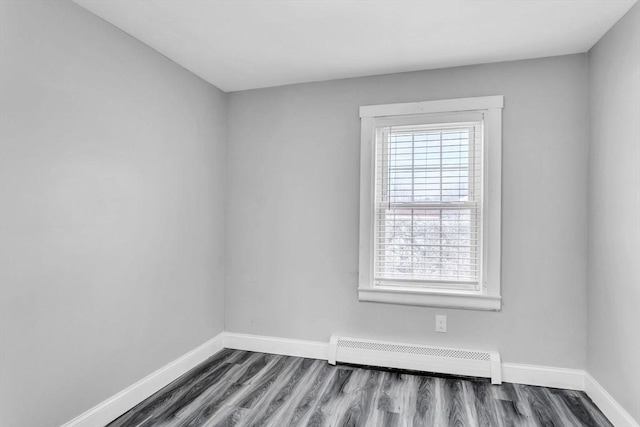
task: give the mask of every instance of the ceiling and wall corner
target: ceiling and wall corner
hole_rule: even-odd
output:
[[[634,4],[635,0],[551,1],[471,0],[383,0],[283,1],[248,0],[184,1],[72,0],[226,92],[308,82],[544,57],[586,52]]]
[[[588,318],[588,370],[640,423],[640,151],[640,5],[636,4],[589,52],[589,88],[590,108],[589,131],[590,138],[589,157],[589,203],[587,275]]]

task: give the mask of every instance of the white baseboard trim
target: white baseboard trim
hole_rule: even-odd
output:
[[[538,386],[576,390],[584,390],[584,379],[586,372],[582,370],[534,365],[507,363],[502,363],[502,369],[503,381],[507,382]]]
[[[108,399],[63,425],[62,427],[92,427],[105,425],[222,349],[227,348],[324,360],[328,360],[329,343],[321,342],[224,332]],[[627,411],[590,375],[582,370],[509,363],[502,363],[502,380],[507,382],[584,391],[616,427],[640,427]]]
[[[244,334],[233,333],[225,332],[223,341],[225,348],[284,355],[316,359],[327,360],[329,347],[328,342],[310,341]]]
[[[596,405],[604,414],[614,426],[625,427],[640,427],[638,423],[589,373],[585,373],[585,388],[584,390]]]
[[[88,427],[103,426],[110,422],[193,368],[224,348],[223,344],[224,334],[220,334],[210,340],[123,390],[63,425],[62,427]]]
[[[329,348],[328,343],[315,341],[310,341],[225,332],[224,337],[224,347],[243,350],[327,360]],[[502,381],[524,384],[578,390],[584,390],[584,378],[585,372],[582,370],[568,369],[531,365],[502,363]]]

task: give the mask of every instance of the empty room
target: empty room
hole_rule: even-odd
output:
[[[447,427],[593,426],[640,427],[640,6],[636,0],[0,0],[0,427],[300,426]]]

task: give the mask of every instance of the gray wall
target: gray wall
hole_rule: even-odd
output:
[[[587,56],[579,55],[296,85],[229,94],[226,230],[226,276],[225,317],[227,331],[313,340],[328,341],[331,332],[403,341],[501,350],[504,361],[576,368],[586,367],[586,296],[587,116]],[[505,95],[503,156],[503,240],[502,281],[504,306],[501,313],[361,303],[357,299],[359,180],[359,105],[429,100],[499,94]],[[448,314],[448,334],[434,334],[434,313]]]
[[[588,272],[588,372],[640,423],[640,7],[637,3],[589,52],[590,120],[589,179]]]
[[[225,94],[73,3],[54,1],[0,2],[1,54],[1,254],[1,426],[58,426],[223,331],[223,203],[226,107]]]

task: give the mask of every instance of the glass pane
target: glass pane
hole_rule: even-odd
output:
[[[480,204],[473,194],[474,180],[479,183],[480,179],[470,147],[474,142],[471,136],[475,125],[464,126],[440,127],[426,126],[404,127],[400,129],[386,128],[378,142],[378,162],[376,172],[378,210],[376,214],[376,247],[375,254],[376,278],[391,280],[404,280],[466,282],[474,283],[479,277],[479,244]]]

